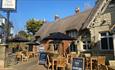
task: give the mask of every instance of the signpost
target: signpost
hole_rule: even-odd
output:
[[[4,33],[3,38],[3,44],[1,45],[0,46],[1,51],[0,52],[2,51],[1,55],[3,56],[0,56],[0,68],[5,68],[7,65],[7,58],[5,58],[9,55],[6,54],[6,50],[8,46],[8,40],[10,31],[9,20],[10,16],[10,12],[16,11],[16,2],[18,1],[14,0],[1,0],[1,8],[0,9],[6,12],[7,14],[7,18],[6,22],[3,27],[4,28],[4,32],[3,35]]]
[[[9,20],[10,16],[10,12],[16,11],[16,4],[17,0],[2,0],[1,3],[1,9],[7,13],[7,23],[6,23],[4,28],[5,32],[4,39],[6,39],[2,41],[5,41],[2,43],[7,45],[7,40],[9,36],[10,31],[10,27],[9,22],[10,24]]]
[[[78,57],[77,58],[73,58],[72,65],[72,70],[85,70],[84,67],[85,67],[84,64],[84,58]]]

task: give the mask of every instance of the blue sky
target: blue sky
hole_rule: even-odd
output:
[[[32,18],[39,19],[43,20],[44,18],[48,21],[51,22],[49,21],[54,21],[54,17],[55,15],[59,15],[61,19],[62,18],[63,18],[67,16],[73,15],[75,12],[74,13],[75,8],[79,7],[80,8],[80,12],[81,11],[87,10],[86,9],[94,6],[95,4],[95,0],[17,0],[17,10],[16,12],[12,12],[10,16],[10,20],[13,22],[14,28],[14,32],[16,33],[21,30],[24,30],[25,29],[26,21]],[[5,17],[4,11],[3,14]]]

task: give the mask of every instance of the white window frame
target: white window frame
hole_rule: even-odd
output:
[[[110,49],[109,42],[109,38],[113,38],[113,35],[111,36],[110,37],[108,32],[106,32],[106,36],[102,36],[100,32],[100,34],[101,38],[100,36],[100,50],[105,51],[112,51],[114,49]],[[101,44],[102,46],[101,39],[102,38],[107,38],[107,45],[108,49],[102,49],[102,48]],[[113,45],[114,47],[114,44]]]

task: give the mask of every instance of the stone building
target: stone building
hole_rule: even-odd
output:
[[[114,39],[114,35],[113,30],[114,32],[115,14],[115,1],[113,0],[97,0],[95,5],[94,8],[86,10],[87,11],[82,12],[81,13],[79,8],[78,7],[75,11],[75,14],[71,16],[66,17],[62,19],[58,17],[59,18],[54,18],[57,19],[53,22],[49,23],[44,23],[43,25],[37,33],[36,32],[35,38],[40,41],[47,47],[49,46],[49,41],[51,40],[45,41],[47,40],[43,41],[45,37],[51,36],[49,35],[56,32],[60,32],[65,34],[75,39],[75,40],[68,41],[64,41],[66,46],[65,51],[65,53],[68,48],[70,49],[71,47],[71,43],[74,41],[75,46],[74,49],[78,49],[73,52],[77,52],[78,56],[96,56],[100,55],[102,56],[106,56],[107,60],[112,59],[113,59],[114,55],[114,46],[115,44]]]

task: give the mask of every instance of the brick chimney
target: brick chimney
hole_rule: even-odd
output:
[[[80,13],[80,9],[78,8],[76,8],[75,11],[76,15],[78,13]]]
[[[60,19],[59,15],[55,15],[54,20],[55,18],[55,22],[56,21]]]

